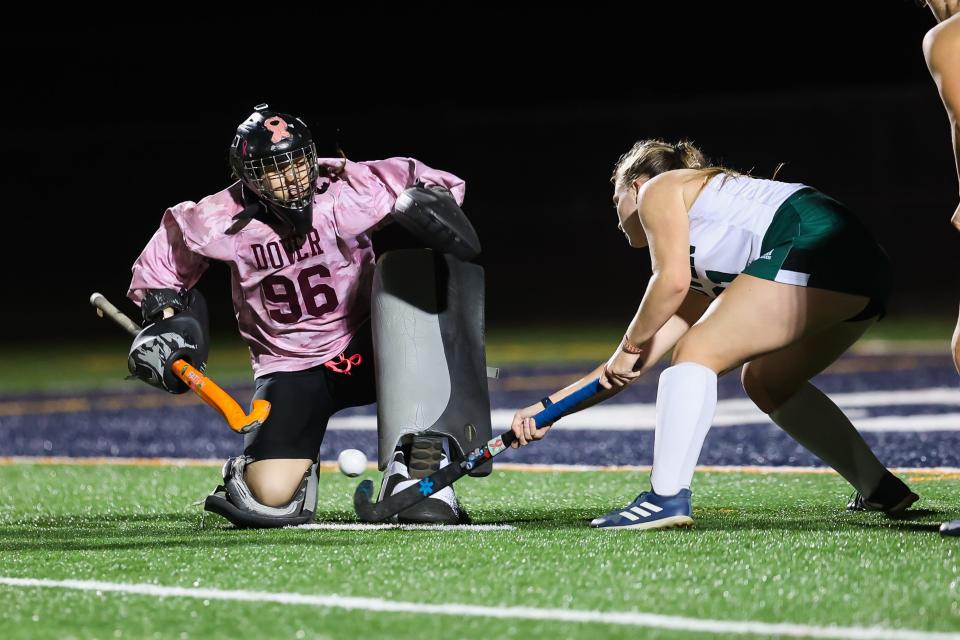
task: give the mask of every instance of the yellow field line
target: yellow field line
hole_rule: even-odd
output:
[[[52,399],[48,400],[0,402],[0,417],[40,414],[69,413],[99,410],[112,410],[158,408],[173,406],[201,405],[201,400],[192,394],[174,395],[156,393],[151,394],[124,396],[111,396],[100,398],[94,401],[84,397]]]

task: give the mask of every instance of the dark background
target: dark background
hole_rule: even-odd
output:
[[[921,42],[934,17],[908,0],[878,0],[870,2],[600,4],[494,10],[443,4],[387,14],[375,4],[352,13],[339,10],[301,16],[285,12],[221,26],[161,25],[48,32],[3,29],[3,119],[5,308],[0,344],[89,339],[115,330],[94,318],[86,300],[93,289],[122,302],[132,263],[154,231],[165,208],[183,200],[197,200],[230,184],[225,152],[236,128],[258,101],[303,116],[315,134],[321,155],[333,155],[336,141],[354,161],[409,155],[467,180],[465,208],[484,243],[489,327],[540,322],[627,324],[649,275],[648,253],[629,249],[616,228],[609,177],[615,159],[638,138],[694,139],[713,160],[766,177],[783,161],[780,180],[812,184],[850,206],[872,227],[896,263],[899,278],[892,314],[954,314],[960,294],[960,236],[947,224],[958,197],[947,119],[922,57]],[[212,305],[214,331],[233,331],[227,268],[213,267],[199,283]]]

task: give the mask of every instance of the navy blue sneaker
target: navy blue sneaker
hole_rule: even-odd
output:
[[[691,491],[686,488],[673,496],[662,496],[650,491],[641,493],[631,504],[595,519],[591,523],[591,527],[603,529],[662,529],[692,525]]]
[[[960,536],[960,520],[955,520],[949,522],[943,523],[940,528],[941,535],[946,536]]]

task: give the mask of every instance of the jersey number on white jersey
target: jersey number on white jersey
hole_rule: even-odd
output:
[[[729,283],[740,274],[706,270],[702,277],[696,268],[694,255],[696,250],[696,246],[690,245],[691,289],[704,294],[711,298],[715,298],[721,294]]]

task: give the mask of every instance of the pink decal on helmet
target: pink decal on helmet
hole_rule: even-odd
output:
[[[281,118],[277,116],[275,116],[265,121],[264,126],[273,133],[271,141],[274,145],[284,139],[292,137],[292,134],[287,131],[288,124]]]

